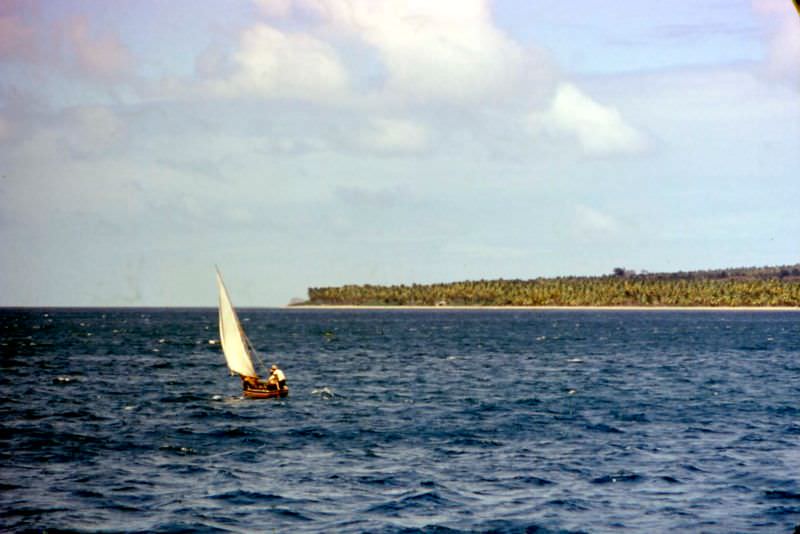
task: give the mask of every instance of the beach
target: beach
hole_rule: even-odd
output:
[[[284,309],[355,310],[359,309],[370,310],[421,310],[432,311],[436,310],[447,311],[462,310],[466,311],[499,310],[519,310],[542,311],[549,310],[562,311],[674,311],[689,312],[693,311],[742,312],[800,312],[800,307],[716,307],[706,306],[688,307],[666,306],[434,306],[412,305],[318,305],[289,305]]]

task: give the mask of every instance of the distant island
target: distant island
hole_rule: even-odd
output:
[[[608,275],[588,277],[567,277],[506,280],[502,279],[430,284],[396,285],[346,285],[339,287],[308,288],[308,301],[294,302],[293,306],[452,306],[599,307],[800,307],[800,264],[774,267],[753,267],[670,273],[635,272],[619,267]]]

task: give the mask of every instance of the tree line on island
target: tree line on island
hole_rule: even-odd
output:
[[[612,274],[592,277],[575,277],[539,278],[527,280],[484,280],[429,284],[395,285],[346,285],[338,287],[308,288],[309,299],[298,305],[420,306],[588,306],[763,307],[800,307],[800,263],[791,266],[759,267],[668,273],[633,272],[624,268],[615,268]]]

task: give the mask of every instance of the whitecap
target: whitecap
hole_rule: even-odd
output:
[[[332,398],[336,395],[335,394],[331,389],[327,387],[322,387],[324,388],[316,389],[312,390],[312,395],[318,395],[322,398]]]

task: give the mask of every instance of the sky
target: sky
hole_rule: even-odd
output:
[[[0,306],[216,306],[215,265],[221,269],[236,306],[282,306],[306,295],[307,288],[356,284],[402,284],[608,274],[616,267],[653,272],[800,263],[800,18],[789,0],[677,0],[672,2],[520,0],[169,0],[68,1],[0,0]]]

